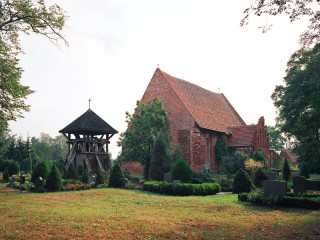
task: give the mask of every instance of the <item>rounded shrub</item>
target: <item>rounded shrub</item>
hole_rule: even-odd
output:
[[[254,188],[253,184],[247,172],[242,169],[238,170],[234,177],[233,184],[232,192],[234,193],[238,193],[249,192]]]
[[[299,176],[303,176],[307,179],[310,178],[309,166],[308,165],[306,162],[302,162],[299,167],[300,167]]]
[[[181,182],[190,182],[190,181],[192,177],[192,170],[188,164],[183,160],[179,160],[175,162],[172,169],[172,175],[173,179],[177,180],[181,180]]]
[[[260,188],[262,188],[263,184],[264,179],[265,180],[268,180],[269,179],[266,173],[260,168],[256,170],[254,174],[254,183],[255,187]]]
[[[50,191],[59,191],[62,185],[61,175],[58,169],[55,165],[53,165],[50,173],[47,179],[46,184],[46,189],[48,189]]]
[[[119,164],[116,164],[113,168],[111,172],[111,173],[108,185],[110,187],[119,188],[123,187],[123,178],[124,180],[123,172]]]
[[[34,184],[38,178],[41,177],[44,179],[47,179],[49,175],[50,171],[50,169],[46,161],[40,161],[35,167],[34,171],[32,173],[31,180]]]
[[[7,169],[9,173],[10,176],[18,173],[19,171],[19,165],[16,161],[10,160],[0,160],[0,172],[3,172]]]

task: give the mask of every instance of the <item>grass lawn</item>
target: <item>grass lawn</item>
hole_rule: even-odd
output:
[[[308,239],[320,239],[320,212],[316,211],[293,209],[277,209],[254,206],[247,203],[237,203],[237,195],[228,194],[202,197],[176,197],[157,195],[139,191],[135,191],[111,189],[98,189],[82,191],[38,194],[7,190],[4,185],[0,185],[0,239]]]

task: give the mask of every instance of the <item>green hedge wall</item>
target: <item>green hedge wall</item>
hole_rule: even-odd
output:
[[[238,201],[245,202],[249,202],[261,205],[276,206],[286,207],[293,208],[299,208],[308,209],[319,210],[320,208],[320,195],[313,195],[307,194],[296,197],[290,194],[282,198],[278,198],[275,202],[275,198],[274,197],[273,201],[269,201],[272,196],[267,196],[263,195],[252,197],[253,193],[242,193],[238,195]]]
[[[192,196],[190,195],[200,196],[213,195],[221,191],[220,185],[216,183],[210,183],[194,184],[186,183],[176,184],[163,182],[153,181],[148,181],[150,182],[145,182],[143,185],[143,190],[162,194],[180,196]]]

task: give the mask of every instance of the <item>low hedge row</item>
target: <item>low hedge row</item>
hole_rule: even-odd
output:
[[[143,185],[143,190],[162,194],[180,196],[189,196],[193,195],[200,196],[213,195],[221,191],[220,185],[216,183],[206,183],[198,184],[184,183],[176,184],[164,182],[152,181],[148,181],[150,182],[145,182]]]
[[[268,196],[254,193],[250,192],[252,193],[242,193],[238,195],[238,201],[245,202],[249,202],[261,205],[276,206],[295,208],[311,209],[315,210],[319,210],[320,208],[320,195],[316,195],[310,196],[306,194],[307,195],[295,196],[289,195],[285,196],[282,198],[278,198],[274,196]]]

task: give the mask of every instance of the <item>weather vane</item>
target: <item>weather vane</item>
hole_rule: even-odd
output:
[[[89,110],[91,106],[91,98],[89,98],[88,102],[89,100]]]

